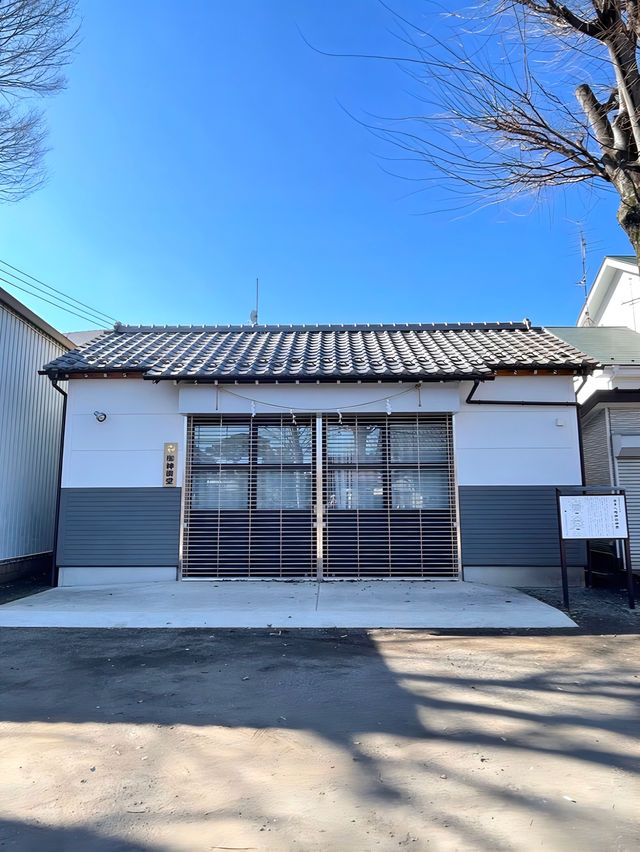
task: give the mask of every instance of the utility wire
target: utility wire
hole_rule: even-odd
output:
[[[13,281],[1,278],[4,282],[60,309],[91,322],[96,322],[102,326],[109,326],[117,322],[116,318],[109,315],[75,298],[70,296],[35,277],[0,259],[0,264],[9,268],[12,272],[0,268],[0,271],[26,286],[20,286]],[[43,293],[47,296],[51,296],[55,301],[38,296],[33,290]]]
[[[72,314],[86,321],[94,323],[96,322],[95,318],[79,313],[61,305],[60,303],[52,301],[36,294],[29,290],[16,284],[12,281],[0,276],[0,280],[14,288],[22,291],[41,301],[45,302],[67,313]],[[101,322],[101,327],[104,327],[104,322]]]
[[[0,275],[0,280],[11,287],[26,293],[34,298],[47,303],[62,311],[78,317],[86,322],[93,324],[97,324],[101,329],[109,325],[104,319],[92,315],[86,312],[82,309],[74,310],[76,306],[70,307],[62,303],[54,296],[54,300],[46,298],[30,289],[19,285],[13,280],[8,279]],[[54,295],[45,291],[41,291],[49,295]],[[0,272],[5,272],[5,270],[0,268]]]
[[[74,298],[44,282],[10,264],[0,258],[0,264],[8,267],[15,272],[24,277],[19,279],[25,284],[40,289],[31,284],[23,279],[27,278],[43,286],[47,291],[51,291],[62,296],[67,303],[74,303],[82,308],[87,308],[91,314],[97,317],[101,317],[112,323],[117,321],[116,318],[94,308],[89,305]],[[17,277],[11,272],[4,272],[12,277]]]

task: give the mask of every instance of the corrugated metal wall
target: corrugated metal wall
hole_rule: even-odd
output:
[[[611,432],[640,434],[640,410],[636,409],[620,409],[610,408]]]
[[[66,351],[61,345],[39,331],[11,311],[4,304],[0,304],[0,560],[51,551],[53,542],[58,456],[63,399],[47,378],[37,374],[44,364]]]
[[[620,487],[625,489],[629,529],[629,538],[632,566],[635,571],[640,570],[640,459],[632,458],[618,459],[619,483]]]
[[[633,458],[618,458],[616,462],[618,477],[618,486],[626,490],[628,521],[629,519],[629,538],[632,566],[635,571],[640,570],[640,460]],[[628,408],[620,409],[610,408],[609,412],[611,433],[640,434],[640,410]]]
[[[607,433],[606,418],[606,413],[603,409],[595,415],[587,424],[583,425],[582,430],[586,486],[612,486],[610,451],[610,447]]]

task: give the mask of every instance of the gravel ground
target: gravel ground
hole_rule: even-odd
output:
[[[637,804],[640,799],[638,615],[627,610],[624,592],[596,589],[572,592],[572,614],[579,623],[578,631],[496,631],[485,633],[415,630],[274,631],[256,630],[94,630],[5,628],[0,630],[0,848],[23,851],[252,850],[331,852],[405,849],[444,852],[527,852],[542,848],[558,852],[635,852],[640,846]],[[557,589],[534,593],[552,605],[560,600]]]
[[[576,589],[570,589],[570,616],[577,624],[581,633],[588,634],[640,634],[640,585],[636,583],[636,609],[629,609],[628,597],[626,588],[622,589],[600,587]],[[527,593],[555,607],[564,611],[561,589],[522,589]]]
[[[0,847],[13,850],[173,850],[259,850],[319,852],[399,849],[503,852],[541,849],[589,852],[635,852],[638,847],[638,678],[636,637],[587,635],[436,635],[427,631],[92,630],[7,628],[0,630],[0,675],[3,684],[0,732]]]

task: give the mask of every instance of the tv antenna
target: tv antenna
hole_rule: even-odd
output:
[[[587,281],[586,258],[586,243],[583,232],[581,227],[579,227],[579,235],[582,270],[582,276],[577,286],[582,286],[584,290],[585,302],[587,297]]]
[[[580,279],[577,283],[577,286],[582,287],[584,292],[585,316],[585,325],[591,325],[592,323],[589,314],[587,303],[588,290],[587,281],[586,251],[587,247],[582,228],[579,224],[578,228],[580,248],[581,257],[582,275]]]
[[[255,310],[251,311],[250,317],[250,321],[253,326],[258,323],[259,294],[259,280],[256,276],[256,295]]]

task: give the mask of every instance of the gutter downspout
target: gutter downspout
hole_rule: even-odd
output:
[[[475,394],[481,382],[488,381],[484,379],[475,379],[473,382],[473,387],[465,399],[466,404],[485,405],[509,405],[532,406],[557,406],[578,407],[577,401],[557,401],[559,402],[547,401],[515,400],[488,400],[484,399],[480,400],[474,399]],[[586,382],[588,376],[584,375],[582,384],[575,391],[576,395],[582,388]],[[491,381],[495,381],[492,377]]]
[[[49,377],[53,386],[63,397],[62,418],[59,448],[59,456],[56,500],[52,563],[51,570],[51,587],[57,587],[58,583],[57,550],[58,545],[62,482],[63,460],[68,394],[59,387],[57,378]]]

